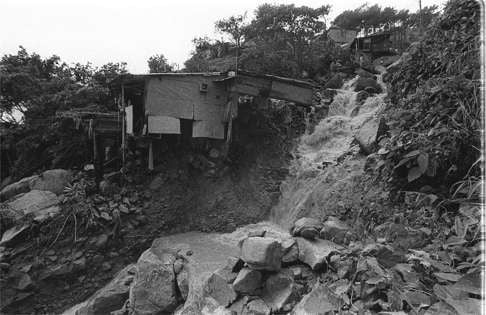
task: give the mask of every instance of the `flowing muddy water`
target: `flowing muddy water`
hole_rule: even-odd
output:
[[[361,104],[357,100],[358,93],[353,90],[358,77],[346,81],[341,89],[337,89],[336,94],[329,108],[328,116],[319,122],[312,133],[303,135],[296,150],[294,160],[291,165],[290,175],[281,185],[282,194],[278,204],[272,210],[270,220],[286,228],[290,227],[295,220],[303,216],[311,215],[317,217],[327,211],[321,208],[326,206],[326,202],[338,202],[352,196],[346,196],[344,192],[349,192],[349,187],[343,189],[343,185],[352,186],[352,181],[362,173],[365,157],[358,155],[359,148],[354,141],[354,137],[364,123],[373,117],[382,107],[386,93],[386,88],[382,81],[382,75],[378,75],[377,80],[384,92],[369,97]],[[351,155],[352,159],[347,159],[344,163],[338,162],[347,155]]]

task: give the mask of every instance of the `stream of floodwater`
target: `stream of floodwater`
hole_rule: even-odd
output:
[[[376,114],[382,107],[386,93],[386,88],[382,81],[382,74],[377,75],[377,80],[384,92],[369,97],[363,102],[357,102],[358,92],[354,91],[355,86],[358,76],[346,81],[341,88],[336,90],[337,94],[330,105],[327,117],[320,121],[312,133],[303,135],[300,140],[295,153],[295,157],[291,164],[289,177],[281,184],[281,197],[278,204],[272,210],[270,220],[286,228],[290,227],[296,219],[309,213],[307,208],[310,196],[315,199],[320,195],[325,196],[325,193],[316,192],[317,186],[321,191],[326,189],[326,181],[331,181],[336,179],[345,180],[345,177],[339,178],[338,171],[338,159],[349,153],[357,154],[359,150],[358,146],[353,143],[354,136],[362,125]]]

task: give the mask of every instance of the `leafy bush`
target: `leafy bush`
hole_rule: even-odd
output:
[[[450,198],[454,193],[451,189],[453,184],[471,177],[478,178],[480,173],[479,150],[481,143],[480,133],[481,123],[480,88],[480,4],[475,0],[452,0],[447,3],[444,12],[420,42],[411,46],[406,56],[388,79],[389,83],[390,104],[386,112],[389,123],[395,131],[386,145],[389,152],[386,157],[393,167],[393,183],[397,188],[412,190],[428,185],[437,189]]]

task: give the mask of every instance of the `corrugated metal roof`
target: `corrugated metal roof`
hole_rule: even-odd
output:
[[[220,79],[214,81],[225,81],[234,78],[235,76],[231,76],[226,72],[209,72],[187,73],[176,72],[174,73],[160,73],[138,74],[125,74],[119,75],[116,79],[112,81],[112,84],[131,83],[135,82],[139,82],[145,78],[158,77],[173,77],[194,76],[217,77],[224,77]],[[239,70],[236,75],[237,76],[245,76],[249,77],[262,78],[283,82],[300,86],[311,87],[315,86],[315,84],[311,82],[290,78],[277,76],[268,74],[260,74],[243,71]]]

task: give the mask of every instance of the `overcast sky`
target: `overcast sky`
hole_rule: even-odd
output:
[[[215,38],[222,37],[214,31],[214,22],[222,18],[247,12],[250,16],[259,5],[265,3],[306,5],[314,8],[326,4],[331,4],[330,21],[342,11],[356,8],[367,1],[359,0],[335,0],[331,1],[315,0],[274,0],[270,1],[254,0],[67,0],[0,0],[0,55],[16,53],[20,44],[30,52],[35,52],[44,57],[55,54],[68,63],[78,62],[85,63],[89,61],[98,66],[108,62],[127,61],[129,71],[135,73],[143,73],[148,71],[147,60],[151,55],[162,53],[171,61],[182,65],[189,56],[192,49],[191,41],[194,37],[207,36]],[[416,11],[418,7],[418,0],[374,0],[367,3]],[[422,6],[437,4],[442,8],[446,0],[422,0]]]

